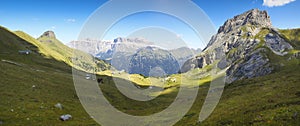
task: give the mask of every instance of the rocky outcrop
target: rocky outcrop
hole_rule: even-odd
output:
[[[270,27],[272,26],[269,15],[268,14],[266,11],[260,11],[257,9],[253,9],[251,10],[246,12],[240,15],[234,17],[234,18],[227,20],[224,24],[224,25],[219,28],[218,33],[228,33],[237,29],[241,27],[241,26],[250,25],[264,27]],[[243,31],[238,31],[241,32]]]
[[[262,48],[255,51],[250,54],[246,55],[245,59],[240,61],[241,62],[236,62],[230,66],[228,70],[226,72],[226,81],[227,83],[231,83],[239,79],[244,79],[256,77],[266,75],[271,73],[274,68],[270,65],[268,57],[264,54],[266,51],[266,50]]]
[[[189,60],[184,63],[180,70],[180,73],[184,73],[187,72],[192,69],[199,68],[203,68],[203,62],[204,58],[202,57],[196,57],[198,58],[194,58]]]
[[[143,39],[137,38],[124,38],[120,37],[118,38],[117,38],[112,41],[105,41],[93,40],[89,39],[77,41],[73,41],[67,44],[69,47],[78,49],[85,52],[89,53],[95,56],[100,59],[104,60],[111,59],[113,56],[113,54],[121,52],[128,53],[132,53],[136,52],[137,49],[145,47],[149,45],[150,45],[154,44]]]
[[[117,43],[127,43],[125,42],[137,43],[147,45],[153,45],[153,43],[146,40],[142,38],[127,38],[119,37],[113,40],[115,41],[112,42]]]
[[[191,66],[195,66],[195,68],[202,68],[208,65],[216,64],[218,68],[222,70],[227,68],[226,75],[226,82],[229,83],[240,79],[249,78],[266,75],[273,71],[273,67],[271,64],[267,54],[270,54],[268,48],[276,55],[284,56],[290,50],[294,48],[287,42],[281,36],[272,26],[269,15],[266,11],[261,11],[257,9],[253,9],[226,21],[223,26],[220,27],[217,34],[212,37],[208,45],[200,55],[186,62],[181,71],[185,72],[194,68]]]
[[[46,33],[45,31],[41,37],[46,37],[52,39],[56,39],[55,33],[52,31],[46,31]]]
[[[270,33],[265,36],[265,38],[266,46],[272,50],[272,51],[278,55],[284,56],[284,55],[288,54],[288,50],[294,49],[293,48],[293,47],[277,34]]]

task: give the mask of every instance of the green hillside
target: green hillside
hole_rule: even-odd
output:
[[[82,108],[76,94],[72,81],[71,67],[61,61],[58,61],[52,58],[45,58],[44,55],[39,53],[39,49],[34,45],[17,36],[13,33],[3,28],[0,28],[0,83],[0,121],[5,125],[83,125],[96,124]],[[58,117],[63,114],[70,114],[74,116],[73,121],[67,122],[61,122]],[[26,50],[28,49],[33,51],[30,55],[19,54],[18,50]],[[65,109],[59,110],[53,106],[58,103],[62,103]]]
[[[41,38],[35,39],[29,35],[21,31],[16,31],[15,34],[19,36],[21,38],[34,45],[38,47],[40,53],[42,53],[45,57],[49,58],[53,58],[59,61],[62,61],[69,65],[78,69],[85,70],[93,70],[93,68],[97,65],[99,69],[95,70],[100,71],[104,70],[109,69],[109,65],[107,64],[103,61],[95,59],[90,55],[81,51],[72,49],[68,47],[55,38],[51,38],[44,36],[39,37]],[[95,64],[94,60],[96,60],[96,64]],[[95,71],[90,71],[90,72],[94,72]]]
[[[280,33],[284,35],[283,36],[297,49],[300,49],[300,28],[296,29],[289,29],[279,30]]]
[[[42,126],[53,125],[58,126],[65,125],[69,126],[88,125],[97,125],[97,123],[86,113],[81,105],[74,88],[70,64],[68,57],[71,57],[70,49],[53,40],[54,43],[42,43],[22,32],[13,33],[6,29],[1,27],[0,30],[0,95],[0,121],[5,125],[44,125]],[[192,107],[186,115],[176,125],[180,126],[193,125],[292,125],[300,125],[300,66],[300,60],[295,58],[290,60],[286,60],[290,57],[282,57],[272,56],[273,59],[279,58],[281,66],[277,68],[276,72],[266,76],[250,79],[238,81],[226,86],[220,102],[213,113],[208,119],[201,123],[197,122],[199,114],[201,108],[209,87],[209,82],[200,80],[200,86],[198,96]],[[177,94],[179,85],[170,83],[172,90],[164,93],[156,99],[149,102],[139,102],[131,100],[120,93],[117,89],[111,77],[102,75],[104,83],[100,86],[106,97],[115,107],[121,111],[134,115],[148,115],[162,110],[169,106],[173,101]],[[58,120],[62,114],[71,114],[74,118],[65,122]],[[296,34],[284,33],[287,39],[290,34],[290,42],[294,42],[296,46],[300,41],[294,41],[291,37]],[[30,50],[33,52],[29,55],[19,54],[18,50]],[[59,102],[65,107],[61,110],[53,106]],[[118,80],[124,83],[125,86],[130,83],[126,80],[119,78]],[[189,85],[185,88],[189,88],[197,85]],[[172,75],[172,77],[178,77],[181,75]],[[42,40],[48,38],[39,38]],[[169,86],[166,91],[170,89]]]

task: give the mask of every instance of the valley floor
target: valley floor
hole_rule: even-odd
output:
[[[50,59],[47,61],[32,61],[39,63],[33,64],[21,63],[19,59],[10,59],[6,57],[1,57],[0,67],[1,69],[0,78],[0,120],[2,124],[7,125],[98,125],[85,111],[82,106],[75,91],[72,76],[71,69],[66,64],[59,62],[55,62]],[[200,110],[207,93],[209,86],[209,81],[201,84],[198,93],[197,98],[192,107],[186,115],[176,125],[247,125],[300,125],[300,73],[299,60],[294,60],[292,65],[288,65],[277,72],[266,76],[250,79],[238,81],[226,86],[220,102],[210,117],[202,123],[197,122]],[[129,99],[120,93],[114,85],[114,82],[111,77],[102,75],[97,78],[104,78],[104,83],[99,86],[111,104],[121,111],[134,115],[149,115],[160,111],[166,108],[172,103],[178,92],[177,88],[148,102],[137,102]],[[71,114],[74,119],[64,122],[59,120],[59,116],[64,114]],[[64,106],[62,111],[53,105],[60,103]],[[126,80],[118,78],[125,83],[130,83]],[[10,63],[6,61],[15,62]],[[22,64],[21,66],[15,64]]]

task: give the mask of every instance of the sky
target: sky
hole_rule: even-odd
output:
[[[67,43],[73,40],[77,40],[79,34],[83,26],[90,16],[90,15],[107,2],[106,0],[29,0],[1,0],[0,9],[0,25],[8,28],[13,31],[20,30],[25,32],[37,38],[44,32],[48,30],[54,31],[58,39],[65,43]],[[193,0],[193,2],[199,6],[207,15],[215,26],[216,30],[228,19],[251,9],[256,8],[263,10],[267,10],[271,18],[274,27],[285,29],[288,28],[300,28],[300,16],[298,16],[300,12],[300,0]],[[187,25],[174,17],[163,14],[148,12],[131,15],[121,20],[108,31],[104,39],[109,40],[119,37],[125,37],[129,35],[140,28],[148,26],[154,26],[167,29],[173,32],[176,36],[181,38],[185,41],[188,41],[188,46],[193,47],[198,47],[203,48],[204,45],[199,43],[200,39],[195,34]],[[118,7],[112,8],[112,12],[107,14],[113,14],[113,10],[117,10]],[[167,4],[163,4],[162,6],[167,6]]]

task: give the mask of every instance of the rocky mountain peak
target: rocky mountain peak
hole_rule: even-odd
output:
[[[146,40],[142,38],[129,38],[119,37],[113,40],[115,41],[112,42],[116,43],[120,43],[118,42],[123,43],[127,42],[136,43],[146,44],[150,45],[154,43],[149,42]]]
[[[125,38],[119,37],[115,39],[114,40],[115,44],[117,42],[124,42],[128,40]]]
[[[249,37],[257,35],[263,28],[272,28],[272,24],[270,18],[270,17],[266,11],[261,11],[257,9],[253,9],[248,11],[234,17],[226,21],[219,29],[217,34],[213,36],[212,37],[209,43],[205,49],[204,50],[208,48],[214,48],[217,46],[226,45],[231,44],[231,45],[236,43],[237,39],[242,38]],[[224,40],[224,38],[228,39],[227,44]],[[230,40],[227,38],[230,38],[234,40]]]
[[[47,31],[43,33],[44,34],[40,36],[43,37],[44,37],[56,39],[55,33],[52,31]]]
[[[234,30],[237,29],[242,26],[249,25],[261,27],[271,27],[272,25],[270,18],[270,17],[266,11],[261,11],[257,9],[252,9],[240,15],[238,15],[231,19],[227,20],[224,24],[224,25],[219,28],[218,33],[229,33],[229,32]]]
[[[288,54],[293,48],[285,38],[283,38],[280,32],[274,28],[272,26],[269,15],[266,11],[261,11],[257,9],[253,9],[242,14],[236,16],[226,21],[223,26],[221,26],[217,34],[212,37],[209,43],[202,53],[195,58],[189,60],[182,66],[181,72],[185,72],[195,68],[203,68],[206,66],[216,64],[219,69],[226,70],[226,82],[231,83],[237,80],[256,77],[265,75],[270,74],[276,66],[270,62],[275,62],[269,57],[276,56],[283,56]]]

